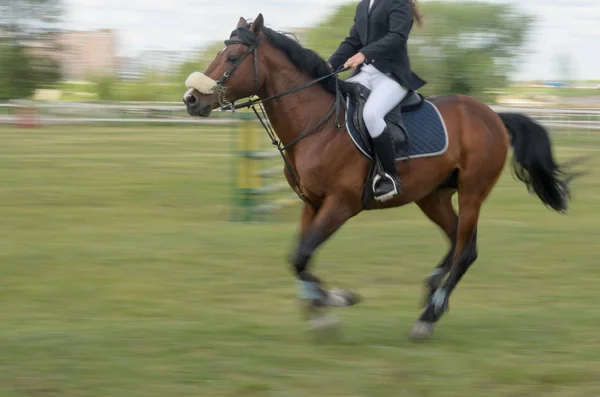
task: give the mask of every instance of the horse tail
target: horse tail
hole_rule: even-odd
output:
[[[566,212],[570,194],[568,184],[570,180],[553,158],[551,140],[548,132],[544,127],[525,115],[514,113],[498,113],[507,129],[511,138],[511,145],[514,149],[513,168],[516,178],[525,183],[530,193],[535,193],[545,205],[560,213]]]

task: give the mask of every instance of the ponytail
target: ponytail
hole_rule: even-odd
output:
[[[423,27],[423,17],[420,11],[420,9],[416,1],[417,0],[409,0],[410,3],[412,8],[413,18],[419,27]]]

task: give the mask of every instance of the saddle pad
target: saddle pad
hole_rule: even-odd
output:
[[[409,140],[408,148],[403,145],[395,145],[396,160],[404,160],[410,158],[415,158],[435,156],[440,155],[446,152],[448,147],[448,136],[445,123],[437,108],[430,102],[425,100],[422,106],[416,110],[406,111],[402,112],[403,122],[408,134]],[[369,159],[373,159],[373,153],[369,146],[366,145],[361,135],[353,123],[353,117],[356,107],[348,97],[347,102],[346,120],[347,130],[354,143],[361,152]]]

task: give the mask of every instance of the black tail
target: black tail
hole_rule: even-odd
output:
[[[558,212],[566,212],[570,195],[568,184],[569,179],[553,158],[552,147],[549,135],[544,127],[525,115],[513,113],[498,113],[509,132],[511,137],[511,144],[514,150],[513,166],[516,177],[527,185],[529,191],[535,193],[543,203]]]

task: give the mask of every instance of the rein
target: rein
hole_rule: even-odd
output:
[[[230,39],[225,41],[225,45],[241,44],[247,46],[248,50],[222,76],[217,82],[215,90],[222,111],[230,110],[234,113],[236,109],[251,108],[270,138],[272,143],[278,150],[284,162],[286,168],[294,182],[298,196],[304,201],[312,206],[316,213],[318,208],[304,193],[301,187],[299,179],[284,152],[305,138],[311,135],[323,127],[331,118],[335,114],[334,124],[336,128],[342,128],[346,125],[339,122],[340,114],[339,110],[344,100],[339,85],[338,75],[348,69],[342,67],[333,72],[297,86],[291,89],[264,99],[253,99],[239,104],[231,103],[225,98],[226,88],[223,84],[246,58],[252,55],[254,62],[254,82],[255,90],[258,90],[258,64],[257,51],[260,40],[258,36],[245,27],[241,27],[232,32],[231,38],[236,35],[239,39]],[[334,104],[320,121],[311,128],[303,132],[290,142],[284,145],[277,137],[272,127],[265,121],[268,120],[263,104],[270,101],[295,93],[314,85],[331,77],[335,77],[335,100]],[[257,105],[262,115],[256,110]]]

